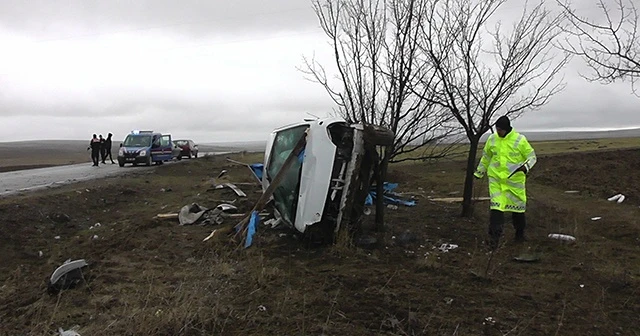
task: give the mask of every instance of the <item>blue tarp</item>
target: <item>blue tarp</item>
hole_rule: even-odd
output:
[[[400,196],[396,194],[392,191],[398,187],[398,183],[392,183],[384,182],[383,186],[384,192],[384,203],[389,204],[409,206],[416,206],[416,200],[405,200],[397,196]],[[372,186],[370,191],[365,200],[365,205],[373,205],[377,195],[376,191],[376,186]]]
[[[245,248],[251,246],[252,242],[252,238],[255,233],[260,220],[259,213],[258,211],[253,211],[248,226],[247,235],[245,243]]]

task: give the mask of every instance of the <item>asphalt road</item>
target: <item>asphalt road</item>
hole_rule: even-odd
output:
[[[0,173],[0,196],[7,196],[22,192],[32,191],[54,187],[81,181],[118,175],[130,172],[152,169],[152,167],[140,166],[134,167],[130,165],[123,167],[119,167],[118,164],[102,164],[98,167],[93,167],[91,162],[78,164],[16,171]]]
[[[155,165],[149,167],[142,165],[135,166],[128,164],[120,168],[118,164],[102,164],[98,167],[93,167],[91,162],[78,164],[58,166],[45,168],[22,170],[0,173],[0,197],[3,197],[25,192],[40,190],[77,182],[120,175],[127,173],[132,173],[141,172],[149,169],[153,169]],[[226,154],[230,152],[205,152],[202,156]],[[176,164],[182,162],[188,161],[188,158],[181,161],[175,161],[165,162],[165,164]]]

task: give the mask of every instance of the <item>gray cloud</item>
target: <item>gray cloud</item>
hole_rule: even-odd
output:
[[[314,50],[325,66],[331,69],[333,61],[325,37],[317,31],[317,20],[307,0],[174,1],[162,0],[120,1],[68,0],[57,2],[45,0],[32,1],[0,0],[0,41],[25,38],[37,42],[26,45],[20,44],[0,55],[0,122],[3,126],[0,141],[39,139],[85,139],[92,133],[113,133],[119,140],[133,129],[153,129],[171,133],[176,137],[192,138],[198,142],[264,140],[273,128],[299,120],[311,114],[323,117],[331,114],[333,105],[320,85],[305,81],[295,67],[302,65],[301,55],[312,56]],[[576,61],[565,70],[567,88],[539,111],[531,111],[513,124],[520,129],[552,129],[562,127],[620,127],[640,125],[640,100],[631,94],[627,83],[605,86],[588,82],[576,75],[581,65]],[[294,38],[273,37],[284,32]],[[511,16],[517,4],[505,9]]]
[[[0,1],[0,26],[8,30],[25,33],[43,39],[76,38],[121,32],[144,31],[166,31],[195,36],[220,35],[231,33],[249,33],[259,31],[300,30],[317,27],[317,23],[309,1],[301,0],[250,0],[216,1],[187,0],[178,2],[170,0],[107,1],[95,0],[69,0],[61,1],[39,0],[30,1],[14,0]]]

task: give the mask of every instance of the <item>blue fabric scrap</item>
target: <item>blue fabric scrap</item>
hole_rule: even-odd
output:
[[[253,211],[251,215],[250,221],[248,225],[247,235],[245,243],[245,248],[248,248],[252,243],[252,238],[256,231],[256,227],[258,226],[260,220],[259,213],[258,211]]]
[[[253,163],[255,164],[250,164],[249,167],[255,176],[259,181],[262,181],[264,168],[264,164],[260,163]]]

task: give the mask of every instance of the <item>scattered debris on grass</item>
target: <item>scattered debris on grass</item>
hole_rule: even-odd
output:
[[[618,204],[622,203],[625,199],[626,198],[625,195],[619,193],[607,199],[609,201],[617,201]]]
[[[64,289],[68,289],[72,288],[80,282],[83,278],[81,269],[89,264],[83,259],[74,260],[68,259],[52,273],[47,285],[49,293],[56,293]]]
[[[75,329],[79,328],[79,326],[75,326],[70,329],[66,330],[62,329],[64,328],[59,328],[58,330],[59,336],[81,336]]]

